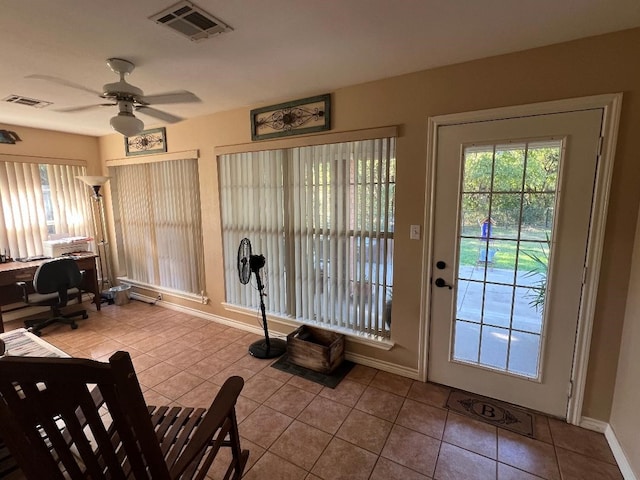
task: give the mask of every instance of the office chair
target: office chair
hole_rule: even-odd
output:
[[[81,358],[5,357],[0,360],[0,434],[28,480],[96,479],[179,480],[193,479],[205,480],[213,463],[215,469],[221,468],[220,478],[240,480],[250,452],[241,448],[235,409],[236,403],[244,384],[242,377],[232,376],[226,380],[208,409],[176,406],[147,406],[129,354],[119,350],[105,363]]]
[[[66,323],[73,329],[77,329],[77,325],[72,317],[81,315],[84,320],[88,317],[86,310],[82,310],[63,315],[61,310],[67,303],[70,297],[76,296],[79,304],[81,300],[80,286],[83,278],[83,274],[74,259],[62,257],[44,262],[36,270],[33,281],[33,288],[36,293],[30,293],[28,284],[24,282],[16,283],[22,290],[23,301],[31,306],[50,306],[52,315],[47,319],[25,320],[25,327],[35,334],[40,335],[43,328],[54,323]]]

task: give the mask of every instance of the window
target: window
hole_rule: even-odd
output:
[[[197,159],[183,159],[109,167],[112,178],[111,186],[114,204],[115,219],[121,263],[126,268],[126,279],[132,283],[154,286],[180,293],[200,295],[204,288],[203,255],[198,168]]]
[[[17,258],[43,254],[43,242],[48,239],[50,234],[77,236],[90,236],[90,210],[87,190],[85,185],[77,181],[75,177],[86,174],[86,167],[79,165],[44,164],[22,162],[0,162],[0,250],[6,250],[12,257]]]
[[[246,236],[252,241],[253,254],[264,254],[268,264],[261,273],[268,292],[265,300],[267,308],[271,313],[337,330],[382,337],[389,337],[393,268],[393,234],[395,202],[395,138],[381,138],[277,150],[219,155],[219,172],[225,264],[226,295],[228,303],[255,308],[260,304],[257,293],[239,283],[236,262],[239,241]]]

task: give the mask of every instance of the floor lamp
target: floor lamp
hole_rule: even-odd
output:
[[[94,223],[94,228],[98,238],[96,243],[101,275],[101,293],[102,301],[112,302],[109,288],[113,286],[111,278],[110,257],[110,251],[107,233],[104,206],[104,198],[100,192],[101,187],[111,178],[107,176],[77,176],[76,178],[92,188],[93,192],[92,197],[98,208],[98,217],[96,219],[95,210],[92,210]]]

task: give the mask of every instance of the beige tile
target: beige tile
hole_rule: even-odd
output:
[[[204,379],[208,379],[217,374],[224,369],[229,367],[232,363],[212,356],[209,356],[204,358],[200,361],[189,367],[189,372]]]
[[[107,339],[100,342],[89,346],[83,347],[84,351],[88,354],[86,358],[98,359],[102,357],[107,357],[107,358],[117,351],[126,349],[125,345],[117,341],[111,339]]]
[[[178,403],[186,407],[205,408],[209,408],[215,397],[220,390],[220,386],[217,385],[208,381],[202,381],[202,383],[176,399]]]
[[[132,362],[137,375],[141,372],[145,370],[158,364],[158,359],[149,355],[143,353],[132,358]]]
[[[254,373],[258,373],[269,366],[269,362],[263,359],[259,359],[250,355],[246,355],[241,358],[234,363],[234,365],[253,371]]]
[[[263,403],[268,406],[291,417],[297,417],[315,397],[314,394],[287,384],[285,384]]]
[[[540,480],[541,477],[535,476],[531,474],[502,463],[498,463],[498,480]]]
[[[186,369],[190,367],[196,363],[207,357],[207,353],[190,348],[186,350],[170,356],[166,357],[165,361],[170,364],[179,368]]]
[[[396,424],[406,427],[436,438],[441,440],[443,434],[447,417],[447,410],[442,409],[415,401],[410,399],[405,399],[396,420]]]
[[[496,461],[447,443],[443,442],[441,446],[435,470],[434,479],[439,480],[456,480],[460,479],[471,480],[496,480]]]
[[[175,400],[197,387],[198,385],[202,384],[204,380],[185,371],[181,371],[172,377],[154,386],[154,390],[170,399]]]
[[[262,370],[261,369],[261,373],[266,376],[276,379],[286,384],[294,375],[290,373],[285,372],[272,367],[269,367]]]
[[[394,479],[403,480],[425,480],[430,478],[401,465],[391,461],[380,456],[369,480],[390,480]]]
[[[336,434],[337,438],[338,437],[374,453],[379,454],[382,450],[393,424],[387,421],[360,411],[353,409]]]
[[[351,410],[351,408],[339,403],[323,397],[316,397],[301,413],[297,419],[305,423],[316,427],[330,434],[335,434]]]
[[[250,378],[245,384],[242,391],[242,395],[256,401],[261,403],[263,402],[284,385],[284,383],[280,381],[263,375],[259,373]]]
[[[549,424],[553,441],[555,445],[592,458],[610,463],[615,465],[615,459],[607,442],[603,434],[588,430],[583,428],[568,424],[562,421],[554,419],[549,419]]]
[[[563,480],[622,480],[623,477],[618,467],[607,462],[601,461],[595,458],[576,453],[557,446],[556,450],[559,466]]]
[[[356,364],[346,376],[346,379],[367,385],[369,385],[375,376],[379,372],[377,369],[370,367]]]
[[[137,376],[140,383],[148,387],[153,387],[172,377],[182,370],[163,362],[161,362],[143,371],[139,374]]]
[[[169,358],[184,352],[192,350],[192,343],[185,340],[177,339],[167,331],[166,336],[172,340],[158,347],[146,352],[150,355],[161,359],[165,361]]]
[[[220,371],[216,374],[208,378],[208,380],[221,386],[222,386],[227,379],[233,376],[238,376],[242,378],[246,383],[249,379],[255,375],[255,372],[237,365],[235,362],[228,367]]]
[[[376,388],[369,386],[362,395],[355,408],[362,411],[386,420],[394,422],[404,402],[404,398],[385,391],[381,391]]]
[[[221,448],[216,456],[214,461],[207,473],[207,478],[211,480],[218,480],[223,479],[227,469],[231,461],[231,453],[230,448]],[[262,456],[266,451],[265,449],[246,439],[241,437],[240,442],[241,449],[245,449],[249,451],[249,456],[244,469],[244,473],[248,472],[251,468]]]
[[[540,414],[533,413],[534,421],[534,438],[543,442],[553,444],[553,440],[550,432],[548,417],[544,415]]]
[[[285,430],[294,419],[269,408],[265,406],[260,406],[255,410],[239,424],[240,435],[264,448],[268,449],[271,445]]]
[[[146,353],[171,342],[171,338],[166,336],[162,334],[155,334],[157,335],[146,336],[142,339],[129,345],[133,347]]]
[[[551,445],[502,429],[498,429],[498,461],[508,464],[517,468],[544,478],[550,480],[559,480],[560,478],[554,449]]]
[[[413,382],[407,394],[407,398],[421,402],[444,408],[450,392],[451,390],[447,387],[442,386],[437,384],[414,381]]]
[[[372,380],[369,385],[388,392],[403,396],[406,396],[413,382],[411,379],[394,374],[382,371],[378,371],[374,378]]]
[[[372,471],[377,459],[377,455],[335,437],[331,441],[314,466],[311,472],[323,479],[340,480],[367,480]]]
[[[466,449],[493,459],[497,459],[497,431],[496,427],[462,415],[449,411],[443,438],[443,440],[449,443]]]
[[[304,423],[295,420],[276,441],[270,448],[269,451],[306,470],[310,470],[313,466],[330,441],[332,437],[331,435]]]
[[[236,413],[237,421],[240,422],[244,420],[248,416],[260,406],[260,403],[254,401],[248,398],[241,395],[238,399],[236,405]]]
[[[406,428],[401,426],[395,425],[392,430],[380,456],[430,477],[433,475],[440,446],[440,441],[433,438]]]
[[[225,361],[234,362],[244,357],[247,353],[247,346],[240,346],[235,344],[231,344],[215,352],[213,355]]]
[[[324,387],[319,384],[301,377],[294,375],[288,380],[287,384],[301,389],[309,392],[315,395],[319,393]]]
[[[146,389],[143,393],[143,395],[145,402],[148,406],[168,406],[171,404],[172,400],[164,396],[152,389]]]
[[[320,391],[319,396],[330,399],[348,406],[353,407],[358,401],[366,387],[359,383],[344,379],[333,389],[325,387]]]
[[[267,451],[248,471],[242,479],[247,480],[304,480],[307,474],[305,470]]]

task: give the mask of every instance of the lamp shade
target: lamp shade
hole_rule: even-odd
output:
[[[87,185],[91,187],[96,186],[101,186],[105,184],[110,178],[109,176],[91,176],[88,175],[84,176],[76,176],[77,179],[83,182]]]
[[[111,118],[110,123],[111,127],[116,131],[127,137],[134,136],[140,133],[144,129],[144,125],[142,121],[135,117],[131,112],[121,111],[118,115]]]

